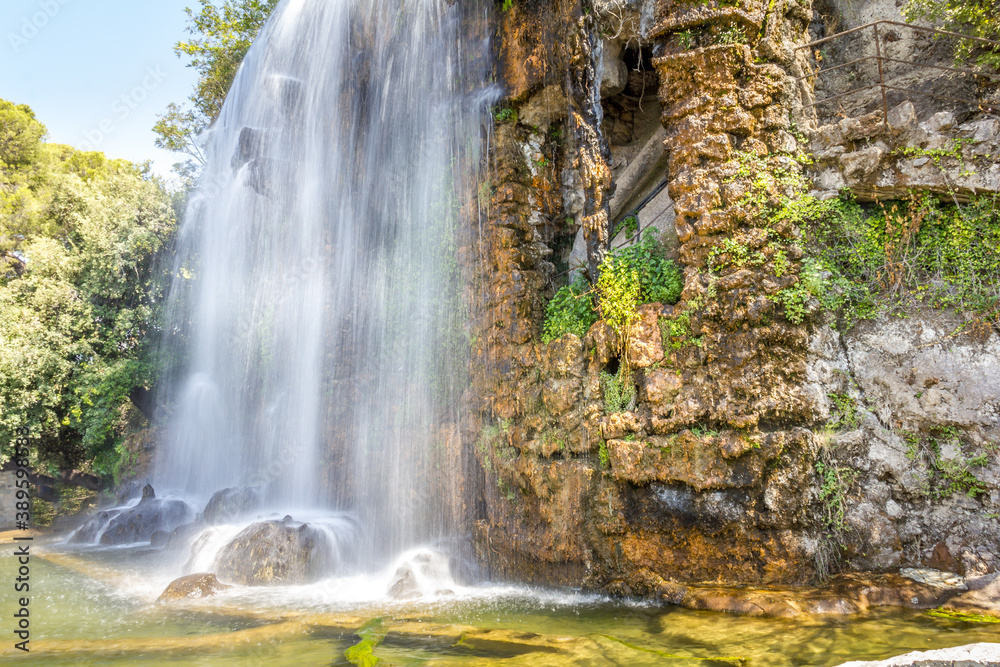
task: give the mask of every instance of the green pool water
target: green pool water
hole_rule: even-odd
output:
[[[32,559],[31,654],[14,650],[11,637],[14,595],[3,595],[4,646],[0,647],[0,662],[37,665],[349,665],[344,652],[361,639],[354,632],[369,619],[381,618],[386,634],[372,654],[384,665],[729,665],[737,658],[752,666],[835,665],[854,659],[879,659],[914,650],[925,650],[978,642],[1000,642],[1000,625],[971,623],[935,618],[916,611],[884,610],[856,616],[811,617],[804,619],[765,619],[632,603],[567,592],[505,587],[466,589],[453,598],[404,603],[340,601],[335,588],[318,586],[265,589],[234,589],[217,598],[180,604],[156,604],[155,598],[162,581],[144,579],[134,559],[112,553],[75,555],[71,564]],[[5,558],[4,577],[12,577],[13,559]]]

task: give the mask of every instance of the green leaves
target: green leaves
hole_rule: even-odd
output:
[[[26,164],[32,161],[39,150],[41,139],[46,133],[46,127],[36,120],[34,113],[27,105],[16,105],[5,100],[0,100],[0,169],[5,165],[14,166]]]
[[[678,302],[683,286],[683,275],[677,264],[666,257],[664,248],[653,232],[649,229],[638,243],[612,251],[605,260],[614,271],[628,270],[637,272],[639,287],[639,303],[652,303],[657,302],[671,304]]]
[[[840,310],[847,328],[862,319],[870,319],[882,313],[897,311],[912,303],[921,303],[938,308],[954,308],[975,313],[987,320],[996,321],[1000,315],[1000,214],[994,197],[979,197],[964,205],[944,204],[931,195],[865,209],[849,198],[820,202],[806,197],[795,215],[805,222],[807,244],[814,258],[810,275],[804,266],[799,281],[830,310]],[[821,290],[814,287],[820,282],[824,283]]]
[[[641,292],[639,272],[625,261],[615,261],[613,254],[609,254],[600,265],[600,274],[597,287],[600,298],[601,317],[621,337],[626,337],[633,323],[637,320],[640,291]]]
[[[0,166],[0,182],[16,184],[20,207],[0,208],[6,256],[17,258],[0,279],[0,442],[10,442],[15,428],[26,425],[40,441],[40,463],[63,467],[97,461],[91,468],[100,473],[112,472],[119,456],[116,445],[121,438],[122,410],[133,387],[151,385],[153,370],[149,343],[163,287],[155,272],[155,257],[173,232],[175,222],[167,193],[139,166],[64,147],[41,144],[27,164]],[[0,134],[13,134],[10,125],[0,125]]]
[[[190,66],[197,70],[200,76],[195,92],[191,98],[199,115],[210,124],[217,118],[240,65],[252,43],[277,4],[279,0],[225,0],[218,6],[211,0],[200,0],[201,10],[197,13],[191,9],[186,9],[189,19],[188,33],[192,35],[191,41],[181,41],[175,47],[175,52],[180,56],[188,56]]]
[[[903,8],[903,16],[907,21],[914,22],[924,19],[934,26],[980,38],[996,40],[1000,38],[1000,7],[992,0],[909,0]],[[955,50],[955,58],[960,67],[967,67],[970,62],[987,68],[1000,69],[1000,48],[969,40],[959,40]]]
[[[199,79],[194,92],[189,98],[194,108],[186,109],[175,103],[170,104],[153,128],[157,135],[156,146],[187,155],[192,159],[174,167],[183,175],[191,171],[192,165],[204,164],[204,157],[196,140],[198,135],[217,119],[245,55],[277,4],[279,0],[225,0],[218,6],[211,0],[199,0],[201,7],[197,13],[190,8],[186,9],[189,20],[188,33],[192,36],[190,40],[178,42],[174,48],[178,56],[188,58],[190,66],[199,72]]]
[[[548,304],[546,310],[546,318],[543,328],[542,342],[547,343],[571,332],[582,339],[597,319],[597,315],[589,285],[584,278],[580,277],[573,284],[562,287]]]

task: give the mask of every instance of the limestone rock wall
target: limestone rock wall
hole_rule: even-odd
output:
[[[494,576],[672,599],[678,582],[805,583],[839,569],[880,569],[927,564],[963,572],[991,572],[998,566],[997,370],[996,331],[974,339],[953,337],[955,327],[927,315],[905,322],[871,322],[841,335],[813,301],[804,302],[801,317],[790,317],[777,294],[798,285],[801,256],[798,228],[768,216],[768,209],[811,178],[820,195],[840,187],[837,177],[861,191],[892,175],[887,190],[932,183],[904,178],[892,150],[900,141],[933,146],[946,130],[985,139],[964,143],[982,166],[983,185],[968,184],[967,192],[991,188],[993,142],[986,120],[913,119],[898,105],[887,130],[873,131],[870,117],[827,124],[804,106],[814,99],[803,45],[816,18],[810,7],[793,0],[689,3],[654,0],[523,2],[499,15],[498,70],[507,91],[490,143],[491,177],[479,197],[490,205],[482,233],[473,365],[478,435],[473,446],[480,470],[474,537],[480,559]],[[614,222],[663,177],[669,184],[657,210],[670,211],[667,242],[684,269],[685,285],[679,304],[644,304],[629,349],[637,384],[637,397],[626,411],[610,414],[602,399],[600,373],[617,369],[615,334],[599,321],[582,340],[570,334],[545,345],[540,340],[545,304],[573,268],[594,275]],[[873,167],[849,171],[842,156],[879,149]],[[972,497],[949,488],[948,476],[969,474],[977,491]],[[654,78],[656,100],[643,94]],[[648,124],[651,103],[660,118]]]

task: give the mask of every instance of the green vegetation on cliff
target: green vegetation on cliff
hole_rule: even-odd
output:
[[[546,343],[570,333],[582,338],[597,319],[597,315],[589,285],[583,277],[578,277],[574,282],[561,288],[549,303],[547,307],[547,314],[543,329],[542,341]]]
[[[914,22],[924,19],[934,26],[980,38],[1000,40],[1000,6],[993,0],[909,0],[903,8],[903,16],[908,21]],[[965,65],[971,62],[989,68],[1000,69],[1000,47],[992,47],[969,40],[959,42],[956,51],[956,61]]]
[[[907,307],[919,304],[936,308],[950,308],[975,314],[978,320],[987,324],[1000,322],[1000,213],[994,197],[977,197],[967,204],[944,203],[928,194],[905,201],[896,201],[864,207],[848,197],[821,202],[811,198],[803,198],[794,215],[805,223],[807,247],[814,258],[815,278],[823,283],[820,299],[824,306],[841,314],[845,326],[886,313],[902,315]]]
[[[600,314],[617,333],[623,331],[636,316],[636,309],[640,304],[657,302],[672,304],[678,301],[683,285],[683,275],[677,264],[666,257],[665,249],[655,233],[646,232],[640,241],[632,245],[610,251],[601,264],[598,285],[593,290],[582,276],[571,284],[561,288],[548,304],[542,339],[546,343],[568,333],[572,333],[582,338],[598,318],[598,310],[594,301],[595,292],[599,296]]]
[[[0,280],[0,409],[0,460],[7,457],[15,428],[28,427],[37,443],[38,464],[58,468],[87,467],[100,474],[112,474],[118,464],[122,425],[130,391],[151,383],[153,370],[148,333],[154,328],[162,289],[156,275],[156,257],[174,231],[175,218],[169,195],[145,167],[120,160],[108,160],[102,153],[77,151],[67,146],[42,143],[46,130],[29,108],[0,100],[0,254],[3,264]]]

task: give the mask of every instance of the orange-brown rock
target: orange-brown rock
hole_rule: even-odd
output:
[[[232,587],[218,581],[216,575],[211,573],[199,573],[182,577],[170,583],[157,600],[157,602],[167,602],[188,599],[198,599],[210,597]]]
[[[660,304],[646,304],[639,307],[637,322],[633,324],[631,335],[628,342],[628,358],[632,366],[636,368],[646,368],[663,360],[664,354],[659,324],[661,309]]]
[[[590,277],[608,243],[611,178],[607,135],[631,136],[623,118],[601,121],[597,55],[602,37],[592,17],[572,0],[544,3],[525,0],[500,17],[500,55],[510,103],[531,122],[500,122],[494,135],[490,225],[484,229],[483,300],[490,305],[475,326],[483,343],[473,363],[475,390],[486,423],[501,418],[509,433],[501,452],[477,453],[483,479],[476,547],[495,576],[592,587],[617,593],[680,601],[686,591],[677,581],[712,581],[749,584],[804,583],[814,578],[819,546],[807,510],[817,444],[808,429],[818,411],[816,394],[805,389],[808,324],[791,322],[773,295],[796,284],[801,254],[790,243],[798,233],[790,223],[772,223],[759,204],[787,195],[787,185],[774,176],[799,169],[788,157],[791,98],[777,35],[803,35],[808,16],[757,0],[733,8],[651,0],[665,148],[669,151],[668,188],[673,204],[685,285],[680,304],[642,306],[623,356],[615,332],[599,320],[581,341],[571,334],[542,346],[538,341],[545,301],[559,284],[557,242],[573,241],[560,227],[562,219],[583,235]],[[638,390],[634,409],[609,415],[600,384],[601,373],[616,374],[625,359]],[[746,43],[682,47],[678,32],[693,28],[708,42],[735,23],[745,29]],[[672,318],[671,337],[665,347],[660,327],[662,318]],[[554,155],[552,168],[524,156]],[[543,133],[563,137],[555,151]]]

